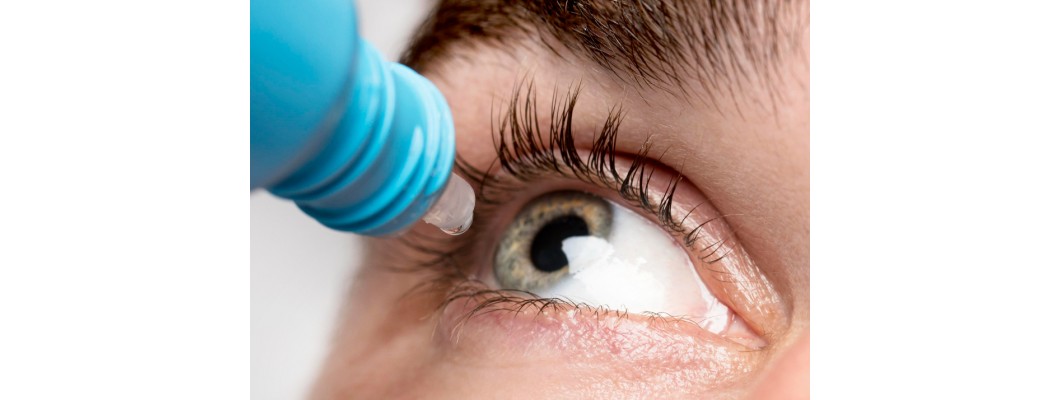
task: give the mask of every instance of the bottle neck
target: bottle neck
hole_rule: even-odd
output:
[[[350,89],[345,94],[344,106],[321,123],[326,143],[290,175],[267,189],[275,195],[294,200],[303,211],[332,229],[370,235],[384,235],[399,232],[421,218],[426,213],[445,187],[450,175],[455,155],[454,127],[448,105],[436,87],[424,78],[405,66],[385,61],[374,47],[358,38],[356,62],[350,76]]]

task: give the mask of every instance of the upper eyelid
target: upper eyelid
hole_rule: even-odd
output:
[[[707,257],[713,256],[726,240],[710,243],[695,249],[693,245],[704,225],[714,222],[724,222],[724,216],[709,219],[696,226],[686,227],[685,220],[703,204],[695,204],[684,214],[676,215],[670,210],[676,188],[685,178],[679,172],[662,165],[647,155],[652,148],[651,136],[647,137],[622,174],[617,166],[617,136],[624,116],[619,106],[612,106],[603,123],[595,134],[586,154],[574,141],[574,113],[581,87],[571,86],[565,93],[554,89],[547,118],[538,114],[536,89],[532,79],[527,79],[516,86],[504,110],[497,114],[491,126],[495,159],[484,169],[479,168],[458,153],[455,168],[476,188],[478,205],[475,212],[475,219],[482,222],[493,218],[492,208],[508,202],[511,192],[522,192],[527,181],[536,181],[544,177],[571,178],[602,189],[612,190],[627,203],[651,215],[653,219],[690,249],[707,252]],[[439,245],[452,250],[442,251],[419,245],[421,254],[431,254],[430,261],[422,263],[443,264],[460,250],[474,247],[470,234]],[[649,187],[658,175],[671,176],[661,196],[653,196]],[[718,261],[721,257],[716,257],[708,262]]]
[[[681,223],[689,214],[676,217],[669,212],[674,190],[685,177],[674,170],[664,194],[657,202],[653,202],[647,188],[658,168],[655,161],[646,155],[652,150],[652,137],[646,137],[624,175],[616,168],[617,138],[623,117],[622,108],[616,105],[611,107],[602,125],[595,134],[584,161],[575,140],[573,123],[575,107],[578,101],[581,86],[572,86],[562,95],[558,89],[553,91],[546,128],[547,133],[542,131],[537,105],[537,93],[533,79],[527,79],[516,86],[504,110],[491,119],[492,137],[497,158],[484,170],[477,168],[458,154],[457,170],[478,184],[479,201],[486,204],[495,203],[490,195],[495,186],[501,186],[496,173],[502,171],[515,179],[524,181],[541,172],[553,172],[591,184],[609,186],[626,200],[655,215],[659,223],[672,232],[681,232]]]

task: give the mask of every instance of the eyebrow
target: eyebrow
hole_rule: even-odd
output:
[[[770,82],[778,79],[781,60],[799,49],[801,34],[808,23],[803,16],[808,2],[799,0],[723,1],[651,0],[588,0],[548,1],[522,0],[441,0],[421,26],[401,58],[402,63],[422,72],[446,57],[460,56],[459,52],[478,45],[491,45],[500,49],[531,43],[541,44],[562,58],[572,57],[594,63],[620,82],[638,87],[687,92],[686,84],[696,81],[708,89],[731,89],[752,80]]]

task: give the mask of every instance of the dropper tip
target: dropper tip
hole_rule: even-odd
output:
[[[467,221],[463,224],[459,226],[454,229],[449,229],[443,228],[439,226],[442,231],[450,235],[456,236],[465,233],[470,227],[473,219],[469,217]]]
[[[424,221],[439,228],[444,232],[451,235],[459,235],[466,232],[472,225],[475,202],[474,192],[470,185],[460,176],[452,174],[442,194],[424,217]]]

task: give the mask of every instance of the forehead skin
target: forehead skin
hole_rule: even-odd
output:
[[[620,152],[635,154],[650,136],[653,146],[648,156],[684,174],[728,220],[746,250],[781,293],[790,308],[791,325],[770,337],[771,349],[757,382],[746,382],[723,398],[768,398],[759,383],[802,379],[776,398],[797,398],[808,390],[809,286],[809,121],[807,8],[800,3],[782,3],[764,13],[767,4],[639,2],[655,8],[616,15],[596,6],[612,2],[556,2],[575,7],[543,10],[534,2],[444,1],[425,25],[403,59],[438,86],[453,110],[459,156],[481,168],[497,158],[492,144],[497,112],[510,98],[514,90],[532,81],[536,89],[538,110],[548,110],[554,93],[562,97],[572,87],[581,88],[574,123],[575,142],[585,149],[613,106],[624,112],[617,147]],[[391,310],[364,305],[383,297],[400,295],[416,282],[368,267],[359,278],[350,302],[357,314],[345,321],[314,394],[318,397],[351,397],[454,398],[586,398],[591,388],[577,378],[586,371],[563,371],[563,365],[535,365],[517,360],[510,366],[485,365],[471,369],[435,361],[434,326],[423,322],[423,312],[407,302]],[[696,27],[672,25],[716,21],[714,42],[631,40],[649,29],[654,39],[667,38],[663,31],[685,32]],[[624,388],[624,396],[650,396],[668,390],[701,398],[710,394],[690,381],[655,387],[648,383]],[[607,31],[606,18],[632,18],[639,16],[658,23],[624,21],[630,32]],[[687,8],[684,20],[661,18],[652,12],[666,5]],[[527,371],[552,373],[547,381],[526,381]],[[365,265],[371,266],[386,257],[381,250],[372,254]],[[711,44],[712,50],[691,50],[689,46]],[[769,21],[773,29],[746,21]],[[725,5],[723,11],[704,4]]]

